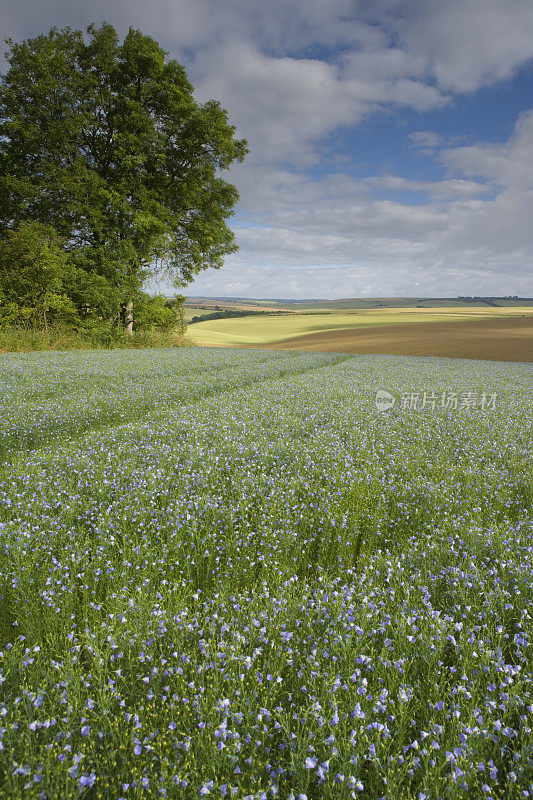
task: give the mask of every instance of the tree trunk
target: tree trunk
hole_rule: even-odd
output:
[[[124,309],[124,328],[126,332],[129,336],[133,336],[133,302],[130,300],[125,304]]]
[[[178,302],[178,310],[180,322],[180,334],[184,334],[186,328],[184,314],[183,301]]]
[[[185,316],[184,311],[184,303],[186,298],[180,295],[176,296],[174,301],[176,305],[179,318],[180,328],[180,334],[184,334],[186,330]]]

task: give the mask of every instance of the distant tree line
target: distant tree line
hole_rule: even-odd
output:
[[[283,314],[291,312],[288,312],[254,310],[222,310],[206,314],[194,316],[189,324],[211,320],[242,317],[256,315],[270,315],[270,316]]]
[[[477,296],[460,296],[456,299],[463,301],[470,301],[483,302],[488,303],[496,301],[526,301],[531,302],[533,298],[526,298],[515,296],[483,296],[485,297]]]

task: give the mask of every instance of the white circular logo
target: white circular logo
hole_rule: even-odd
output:
[[[386,390],[377,390],[375,398],[375,404],[378,411],[382,412],[387,410],[394,406],[396,399],[393,394],[392,394]]]

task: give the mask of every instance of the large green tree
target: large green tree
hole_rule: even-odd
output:
[[[233,233],[225,223],[239,197],[236,188],[220,177],[220,171],[243,159],[247,151],[246,141],[235,138],[235,128],[229,124],[226,111],[217,102],[197,103],[183,67],[169,56],[153,39],[132,28],[121,43],[113,25],[89,26],[86,35],[69,27],[17,43],[7,39],[9,69],[0,79],[0,240],[22,223],[35,222],[52,227],[62,240],[78,285],[94,286],[91,274],[111,287],[120,303],[129,304],[151,270],[165,269],[177,285],[186,285],[200,270],[220,267],[226,255],[236,250]]]

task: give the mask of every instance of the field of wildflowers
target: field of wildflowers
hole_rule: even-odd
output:
[[[411,800],[533,798],[533,658],[531,632],[533,589],[533,438],[532,365],[396,357],[180,348],[157,350],[2,355],[0,379],[0,798],[237,798]],[[393,408],[381,414],[373,403],[378,388],[394,392],[497,392],[495,408]]]

